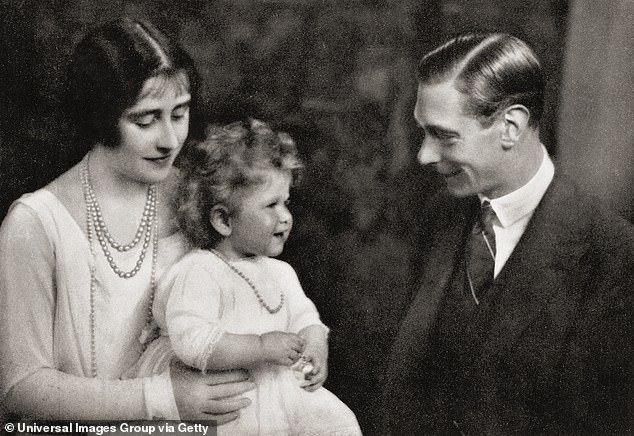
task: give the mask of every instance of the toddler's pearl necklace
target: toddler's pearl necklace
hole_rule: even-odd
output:
[[[210,251],[217,257],[222,261],[234,272],[239,276],[250,286],[254,293],[260,305],[267,310],[270,314],[274,314],[280,311],[285,301],[285,295],[283,291],[284,290],[280,291],[280,302],[276,308],[272,308],[266,303],[261,295],[257,289],[248,277],[242,272],[229,262],[228,260],[216,250],[212,249]]]
[[[96,378],[98,373],[96,353],[96,312],[95,305],[96,283],[96,254],[93,242],[93,231],[97,237],[110,267],[121,278],[128,279],[134,276],[141,269],[150,240],[152,240],[152,259],[150,281],[150,295],[144,331],[150,328],[152,321],[152,308],[157,286],[156,277],[156,268],[158,252],[158,195],[155,185],[151,185],[148,191],[146,202],[141,223],[132,242],[124,246],[116,243],[108,231],[102,216],[94,191],[90,182],[89,163],[89,153],[84,160],[84,164],[80,169],[80,177],[86,209],[86,223],[87,237],[92,260],[90,267],[90,313],[89,317],[90,327],[91,377]],[[117,267],[107,247],[106,242],[119,252],[125,252],[137,245],[143,232],[146,235],[140,256],[135,266],[130,272],[124,273]]]

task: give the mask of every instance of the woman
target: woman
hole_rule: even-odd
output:
[[[83,160],[44,188],[15,201],[0,230],[0,404],[17,417],[60,419],[215,419],[220,423],[232,420],[249,401],[238,396],[253,387],[242,372],[207,375],[195,373],[178,364],[159,376],[128,380],[119,380],[139,357],[151,331],[151,305],[159,276],[187,250],[175,230],[169,198],[177,171],[172,166],[188,135],[190,110],[195,108],[199,80],[190,56],[147,22],[124,19],[106,24],[85,37],[76,48],[69,71],[67,95],[69,114],[77,130],[77,139],[89,149]]]

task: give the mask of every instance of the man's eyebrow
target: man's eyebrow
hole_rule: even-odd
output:
[[[429,125],[425,127],[426,132],[427,131],[434,136],[438,137],[439,136],[459,136],[459,132],[437,125]]]

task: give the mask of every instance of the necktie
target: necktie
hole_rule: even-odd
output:
[[[481,206],[479,216],[473,228],[468,241],[466,263],[466,273],[469,290],[476,304],[479,304],[479,299],[484,291],[491,283],[494,277],[495,255],[496,251],[495,244],[495,234],[493,228],[493,221],[495,218],[495,213],[492,208],[490,202],[484,201]]]

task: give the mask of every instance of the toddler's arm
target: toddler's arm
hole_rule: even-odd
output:
[[[327,336],[328,330],[321,324],[306,326],[299,332],[299,336],[305,340],[306,344],[303,354],[313,365],[313,369],[308,378],[309,383],[303,387],[309,391],[314,391],[323,385],[327,377],[328,341]]]
[[[266,362],[284,365],[290,365],[297,360],[303,348],[303,341],[296,333],[272,332],[260,336],[253,334],[233,334],[222,327],[221,318],[225,305],[230,296],[223,295],[223,291],[217,280],[217,272],[206,262],[203,254],[193,253],[179,263],[173,271],[174,279],[166,305],[165,318],[170,341],[175,353],[185,364],[202,370],[211,369],[217,370],[247,368]]]
[[[262,363],[272,363],[286,366],[290,366],[299,358],[304,346],[304,341],[299,335],[277,331],[258,335],[253,335],[225,333],[214,347],[214,351],[209,357],[206,368],[220,370],[224,369],[245,368],[256,366]]]

